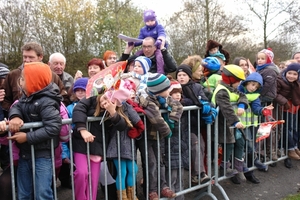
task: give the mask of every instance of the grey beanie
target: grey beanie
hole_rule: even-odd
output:
[[[11,71],[8,69],[8,66],[2,63],[0,63],[0,78],[3,79],[7,76],[6,75]]]

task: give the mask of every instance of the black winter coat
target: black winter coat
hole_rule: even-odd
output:
[[[43,126],[39,128],[35,128],[32,130],[20,130],[26,132],[27,142],[20,144],[17,143],[17,145],[20,150],[20,157],[27,159],[31,158],[31,145],[35,145],[34,147],[35,153],[35,157],[38,158],[42,157],[49,158],[51,157],[51,139],[54,139],[54,147],[57,147],[59,141],[59,137],[62,121],[60,114],[60,104],[63,96],[59,95],[59,90],[56,84],[51,83],[46,87],[38,92],[34,93],[28,97],[23,94],[19,101],[12,106],[9,111],[9,119],[17,117],[21,118],[25,123],[32,122],[42,122]]]
[[[90,150],[90,154],[93,155],[103,156],[104,142],[107,148],[109,140],[110,134],[120,131],[124,130],[127,126],[124,118],[117,114],[113,117],[109,118],[103,122],[104,124],[105,130],[103,133],[102,126],[98,121],[94,121],[89,123],[89,130],[87,124],[87,116],[93,117],[96,108],[97,100],[97,96],[94,96],[87,99],[85,98],[79,101],[74,108],[73,113],[72,122],[76,125],[73,134],[73,151],[78,153],[87,154],[87,143],[83,139],[78,129],[83,128],[87,130],[95,136],[96,136],[93,142],[89,144]],[[103,139],[103,134],[105,134],[105,142]],[[105,113],[103,111],[99,117]]]

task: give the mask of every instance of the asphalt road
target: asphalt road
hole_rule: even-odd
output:
[[[252,200],[278,200],[282,199],[290,194],[295,194],[300,191],[300,161],[293,161],[293,168],[289,169],[285,167],[283,161],[279,161],[276,167],[269,167],[268,172],[254,171],[255,176],[260,180],[260,184],[252,184],[251,182],[247,181],[239,185],[233,184],[229,179],[221,181],[220,184],[222,186],[230,200],[245,200],[243,199]],[[60,200],[71,200],[71,190],[58,187],[58,196]],[[212,186],[212,191],[217,199],[224,199],[219,190],[216,186]],[[196,191],[189,194],[185,195],[185,200],[195,200],[195,198],[200,192]],[[105,198],[104,197],[101,191],[99,189],[97,200],[101,200]],[[139,200],[143,200],[145,199],[141,193],[138,193]],[[211,199],[211,197],[206,196],[200,199],[206,200]],[[139,185],[137,190],[142,191],[142,189]],[[138,179],[139,181],[141,176],[139,172]]]

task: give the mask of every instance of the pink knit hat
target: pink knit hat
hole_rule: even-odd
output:
[[[274,55],[274,53],[273,53],[271,48],[266,48],[268,49],[264,49],[260,51],[260,53],[264,53],[267,57],[266,62],[268,64],[273,63]]]
[[[118,107],[122,106],[122,103],[129,99],[131,92],[131,90],[133,86],[130,81],[126,80],[121,80],[119,88],[112,89],[105,92],[105,94],[114,104],[115,102]]]

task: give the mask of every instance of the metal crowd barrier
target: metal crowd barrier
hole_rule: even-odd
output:
[[[189,165],[188,169],[180,170],[179,171],[179,176],[180,190],[176,192],[177,196],[184,195],[193,195],[193,199],[199,199],[206,195],[213,199],[217,199],[212,190],[212,186],[216,186],[220,191],[224,199],[229,199],[225,191],[219,183],[221,181],[228,178],[219,173],[219,169],[220,149],[218,141],[218,134],[212,134],[214,133],[218,133],[218,118],[213,125],[205,125],[204,129],[202,128],[200,123],[196,124],[191,124],[191,117],[194,117],[196,111],[199,123],[201,117],[200,110],[197,106],[189,106],[184,108],[184,112],[186,113],[188,124],[188,161]],[[192,169],[191,168],[191,152],[192,148],[191,139],[191,130],[192,126],[198,130],[197,135],[202,134],[200,130],[206,130],[206,161],[207,175],[212,179],[204,184],[200,184],[200,180],[198,185],[192,186],[191,181],[192,178],[191,173]],[[259,158],[267,165],[276,165],[276,162],[287,158],[288,151],[286,147],[284,154],[280,155],[277,161],[268,160],[267,158],[271,156],[271,151],[269,154],[263,153],[269,143],[272,150],[275,138],[275,145],[276,153],[283,146],[287,146],[287,139],[285,145],[284,145],[282,140],[284,132],[289,130],[283,130],[283,125],[278,125],[274,131],[275,137],[270,137],[262,141],[258,151]],[[148,199],[149,193],[149,181],[148,172],[149,170],[147,144],[147,134],[144,133],[144,137],[142,138],[145,142],[145,163],[146,177],[143,177],[146,182],[145,195],[144,193],[145,199]],[[54,199],[58,199],[60,195],[57,192],[54,162],[54,153],[53,140],[51,149],[52,157],[53,179]],[[181,130],[181,123],[179,123],[179,135],[178,139],[179,147],[179,163],[182,163],[182,152],[181,145],[183,134]],[[41,122],[35,122],[31,123],[25,123],[22,129],[31,129],[43,126]],[[284,113],[276,106],[273,113],[275,120],[284,117]],[[11,170],[13,194],[13,200],[17,199],[16,196],[15,182],[13,166]],[[108,200],[107,177],[107,168],[104,168],[105,180],[104,198]],[[12,142],[9,140],[10,164],[13,165]],[[74,191],[74,180],[72,177],[72,189],[70,192],[71,199],[76,199]],[[94,121],[100,121],[101,117],[88,117],[87,123]],[[70,141],[71,163],[73,163],[72,138],[70,132]],[[252,162],[253,166],[248,169],[253,170],[257,169],[254,165],[254,155],[252,160],[245,159],[245,163]],[[197,137],[197,144],[198,152],[202,150],[200,137]],[[200,173],[200,161],[205,158],[201,158],[199,153],[198,158],[198,175],[200,179]],[[120,153],[121,149],[119,147],[120,141],[120,137],[118,137],[118,150],[119,154],[118,158],[120,170]],[[89,172],[89,181],[90,199],[92,199],[91,192],[91,175]],[[143,170],[140,162],[141,158],[137,158],[138,170]],[[137,191],[136,188],[139,181],[135,180],[133,181],[137,183],[134,189],[139,196],[143,191]],[[106,145],[104,142],[104,156],[103,160],[106,164]],[[71,119],[65,119],[62,124],[70,124],[72,123]],[[160,181],[160,166],[158,162],[157,177]],[[34,153],[32,153],[33,173],[33,182],[34,180]],[[246,139],[246,146],[250,143],[254,144],[254,141]],[[168,149],[168,157],[169,167],[171,163],[170,156],[170,152]],[[165,171],[171,176],[171,169],[170,167]],[[140,150],[133,149],[133,145],[131,142],[132,148],[132,154]],[[146,131],[147,123],[146,118],[143,117]],[[171,184],[171,178],[170,177],[167,181],[169,187]],[[160,160],[161,153],[158,149],[158,160]],[[255,124],[245,127],[247,128],[254,128]],[[162,141],[157,140],[157,144],[159,147]],[[260,117],[258,125],[260,124],[263,117]],[[298,131],[298,123],[294,124]],[[223,153],[226,153],[226,148],[222,149]],[[71,174],[73,174],[73,167],[71,167]],[[167,139],[167,143],[170,144],[170,139]],[[88,166],[90,173],[90,163],[89,161]],[[287,124],[289,119],[285,116]],[[105,141],[105,136],[103,133],[103,141]],[[245,149],[245,153],[247,156],[247,147]],[[160,188],[160,183],[158,180],[158,188]],[[160,196],[160,189],[157,194]],[[89,145],[87,143],[87,149],[89,149]],[[32,150],[34,151],[34,146],[32,146]],[[162,197],[159,199],[168,199]],[[298,121],[298,113],[297,115],[297,123]],[[103,132],[104,130],[104,126],[102,126]],[[90,155],[87,154],[89,160]],[[234,157],[232,154],[232,161]]]

